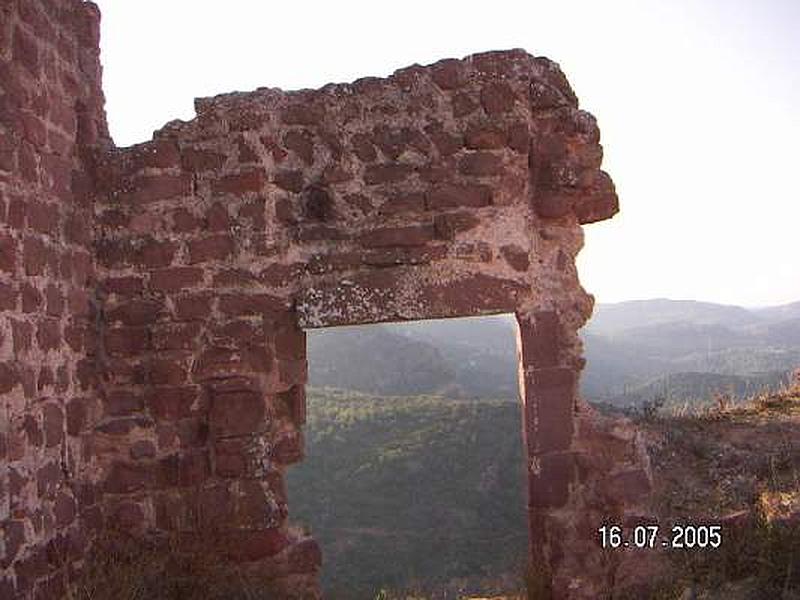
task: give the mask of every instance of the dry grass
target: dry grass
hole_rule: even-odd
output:
[[[655,477],[655,510],[663,521],[721,519],[723,523],[723,544],[719,549],[675,551],[667,553],[672,571],[670,584],[652,592],[654,598],[784,599],[800,598],[800,371],[794,374],[793,383],[774,393],[764,394],[735,405],[726,395],[718,395],[713,405],[697,409],[686,407],[660,413],[656,419],[640,419],[639,424],[647,436]],[[735,513],[737,518],[725,518]]]

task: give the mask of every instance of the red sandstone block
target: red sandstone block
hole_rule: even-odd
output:
[[[232,438],[215,440],[214,447],[215,451],[214,458],[214,471],[215,475],[225,478],[241,478],[249,475],[253,475],[251,467],[253,462],[250,455],[248,442],[250,438]],[[231,511],[231,518],[234,516]]]
[[[28,226],[36,232],[51,235],[55,234],[58,228],[59,222],[59,212],[57,206],[35,201],[30,201],[27,207]]]
[[[473,176],[493,176],[501,174],[503,169],[503,161],[500,155],[489,152],[473,152],[462,157],[459,163],[459,171],[463,174]]]
[[[501,254],[512,268],[517,271],[523,272],[527,271],[530,265],[529,255],[527,251],[519,246],[511,245],[505,245],[500,248]]]
[[[54,461],[48,463],[37,470],[36,474],[37,492],[39,498],[47,497],[49,498],[54,495],[64,480],[64,473],[58,461]]]
[[[306,355],[306,336],[304,331],[298,327],[294,326],[286,326],[280,328],[275,336],[275,349],[279,358],[291,358],[304,359]]]
[[[173,454],[158,461],[157,483],[160,488],[177,487],[187,487],[200,484],[206,479],[210,471],[207,452],[203,450],[185,454]]]
[[[451,90],[461,88],[466,82],[466,75],[463,63],[455,59],[444,59],[430,66],[430,73],[433,80],[442,90]]]
[[[451,99],[453,114],[454,117],[461,118],[471,114],[479,108],[479,104],[469,95],[465,93],[456,93]]]
[[[147,327],[118,327],[120,328],[109,329],[105,332],[104,339],[104,345],[106,350],[110,356],[128,357],[139,356],[146,352],[150,347],[150,339]]]
[[[226,551],[228,558],[237,562],[249,562],[274,556],[283,550],[289,543],[285,534],[280,529],[265,529],[261,530],[243,530],[230,533]]]
[[[16,366],[10,363],[0,363],[0,393],[8,393],[16,386],[19,380],[18,377],[18,372]]]
[[[168,356],[167,353],[161,353],[158,358],[153,358],[147,365],[146,372],[150,382],[155,385],[180,385],[185,382],[188,374],[184,359],[181,355],[175,354]]]
[[[146,239],[132,258],[133,263],[152,269],[166,267],[171,264],[179,246],[175,242],[167,241],[160,241],[153,239]]]
[[[37,447],[41,447],[44,442],[44,437],[43,432],[37,420],[33,414],[26,414],[23,421],[21,430],[25,433],[28,444]]]
[[[74,288],[69,290],[68,300],[69,312],[72,317],[86,317],[90,316],[92,306],[90,302],[89,293],[84,289],[78,289]]]
[[[192,180],[190,175],[185,173],[177,174],[162,173],[157,175],[140,176],[134,180],[135,190],[129,194],[132,202],[143,204],[191,195],[192,191]]]
[[[508,146],[515,151],[519,153],[528,153],[530,149],[530,140],[531,138],[527,123],[519,123],[509,127],[508,138]]]
[[[517,97],[509,84],[505,82],[494,82],[486,85],[481,92],[481,103],[485,111],[489,115],[495,115],[510,112],[513,108]]]
[[[308,378],[308,362],[304,359],[292,359],[290,360],[278,360],[278,372],[280,382],[289,385],[304,384]]]
[[[60,322],[55,319],[48,318],[40,321],[37,326],[37,333],[36,338],[40,349],[44,351],[56,350],[60,347],[62,340]]]
[[[525,376],[525,411],[526,419],[525,423],[529,445],[529,452],[546,452],[556,450],[564,450],[570,447],[574,431],[573,420],[577,376],[571,368],[557,368],[539,369]]]
[[[228,231],[232,225],[230,217],[226,208],[220,203],[215,203],[210,207],[205,216],[206,230],[217,232],[224,231]]]
[[[137,460],[153,459],[156,455],[156,448],[154,443],[148,440],[140,440],[132,445],[129,451],[130,459]]]
[[[504,148],[508,140],[508,134],[501,128],[495,125],[483,124],[473,124],[468,127],[465,136],[465,145],[468,149],[477,150],[486,150],[499,149]]]
[[[377,249],[366,252],[362,258],[363,264],[379,267],[387,267],[399,265],[427,264],[435,260],[440,260],[446,257],[448,252],[447,247],[440,245],[435,246],[395,247]]]
[[[193,172],[200,172],[221,169],[226,159],[225,155],[214,151],[203,149],[187,148],[182,151],[181,160],[184,169]]]
[[[471,185],[465,185],[444,183],[431,188],[426,195],[427,207],[432,210],[436,210],[455,207],[470,207],[477,208],[490,205],[492,200],[492,194],[491,190],[488,186],[475,184]]]
[[[209,419],[212,434],[216,437],[224,437],[250,435],[263,432],[267,426],[265,399],[260,394],[253,392],[230,392],[213,394],[211,400],[211,409]]]
[[[385,164],[367,165],[364,175],[364,180],[367,185],[376,185],[386,183],[392,183],[401,181],[407,178],[413,171],[413,167],[409,165],[400,163],[383,163]]]
[[[18,162],[19,166],[18,170],[23,180],[32,183],[38,183],[39,178],[37,160],[37,154],[33,146],[28,141],[24,141],[19,145],[18,154]]]
[[[529,473],[529,507],[534,508],[558,508],[564,506],[569,498],[570,486],[578,482],[578,472],[575,452],[566,451],[549,453],[538,456],[533,464],[536,470]]]
[[[286,133],[283,138],[283,143],[284,147],[298,155],[307,165],[313,164],[314,146],[313,134],[309,131],[304,129],[302,130],[291,130]]]
[[[213,283],[214,288],[234,288],[243,289],[250,288],[259,283],[262,279],[255,274],[242,269],[226,269],[216,273],[213,278]]]
[[[425,127],[425,130],[431,140],[441,156],[446,157],[450,156],[458,152],[464,145],[464,140],[462,136],[445,131],[438,124]]]
[[[113,527],[117,531],[133,532],[141,529],[145,522],[145,513],[142,507],[139,503],[130,501],[125,501],[117,504],[112,508],[110,513],[109,522]]]
[[[34,77],[38,77],[40,70],[40,66],[38,50],[38,46],[34,38],[25,32],[18,24],[14,29],[13,35],[12,52],[12,60],[17,63],[21,64],[30,71]]]
[[[45,443],[46,447],[54,447],[60,444],[64,438],[64,414],[62,408],[58,404],[50,403],[45,406],[43,410],[43,419],[45,439]]]
[[[17,302],[20,295],[19,292],[13,285],[0,282],[0,310],[16,310]]]
[[[379,209],[379,213],[385,215],[392,215],[405,213],[422,212],[425,207],[425,194],[418,192],[404,193],[395,195],[382,204]]]
[[[115,461],[111,466],[109,473],[103,484],[103,488],[106,493],[118,494],[121,493],[130,493],[152,488],[155,481],[155,474],[149,465],[140,463],[131,463],[119,461]]]
[[[181,157],[177,145],[173,140],[155,140],[135,147],[133,150],[132,162],[134,170],[138,171],[148,167],[155,168],[167,168],[180,166]]]
[[[361,235],[359,240],[363,246],[370,247],[403,246],[417,246],[426,244],[435,238],[433,225],[418,225],[416,226],[383,228],[371,231]]]
[[[14,353],[19,357],[31,349],[33,336],[33,325],[31,322],[11,320]]]
[[[266,225],[265,211],[266,207],[265,199],[261,198],[246,203],[241,206],[238,213],[239,219],[244,219],[250,222],[252,229],[256,231],[260,231],[264,229]]]
[[[87,424],[88,416],[87,400],[83,398],[73,398],[67,403],[66,410],[66,430],[68,435],[73,436],[77,436],[82,433]]]
[[[7,234],[0,234],[0,271],[15,273],[17,250],[17,244],[14,238]]]
[[[159,320],[165,310],[163,301],[148,299],[134,299],[122,303],[113,308],[107,310],[106,316],[109,323],[120,323],[130,326],[143,326],[150,325]]]
[[[178,298],[174,300],[176,317],[180,320],[203,320],[211,316],[212,306],[212,294],[203,292],[203,293],[192,294]]]
[[[199,231],[203,225],[202,220],[184,208],[180,208],[172,213],[172,231],[179,233],[184,233],[194,231]]]
[[[370,136],[362,133],[355,133],[351,140],[353,151],[359,159],[364,162],[371,162],[377,159],[377,152],[372,143]]]
[[[26,236],[23,243],[23,262],[25,269],[26,275],[43,275],[48,262],[49,253],[43,241],[37,237]]]
[[[646,472],[640,468],[635,468],[618,472],[606,478],[601,485],[601,492],[611,502],[625,505],[641,501],[647,497],[652,490],[652,483]]]
[[[58,287],[49,283],[45,291],[46,305],[46,311],[49,316],[59,316],[63,313],[65,302],[64,295]]]
[[[276,437],[272,450],[272,458],[281,465],[288,465],[296,463],[302,460],[304,455],[304,449],[302,433],[298,430],[288,432],[283,432]]]
[[[192,241],[188,243],[189,255],[189,264],[195,264],[205,262],[212,260],[222,260],[229,257],[234,251],[235,245],[233,238],[229,235],[217,235],[206,238]]]
[[[140,412],[144,406],[143,398],[137,394],[129,390],[123,389],[113,389],[106,393],[104,400],[105,414],[109,416],[120,416],[129,415]]]
[[[189,350],[193,348],[196,340],[201,331],[200,325],[196,322],[181,324],[171,324],[158,325],[150,328],[153,350]]]
[[[227,484],[223,483],[204,486],[199,492],[198,502],[199,516],[201,527],[207,528],[211,530],[218,527],[220,523],[230,523],[234,519],[235,503],[235,498]]]
[[[44,175],[44,182],[47,189],[53,192],[63,201],[73,199],[73,177],[74,173],[72,163],[70,159],[53,154],[47,153],[40,154],[41,167]]]
[[[437,215],[434,219],[434,227],[436,239],[445,240],[453,240],[456,235],[469,230],[480,224],[480,219],[468,212],[456,212]]]
[[[20,114],[23,132],[23,137],[35,147],[41,149],[45,147],[47,140],[47,131],[44,122],[30,111],[21,111]]]
[[[228,322],[214,328],[213,333],[214,337],[224,343],[228,341],[237,342],[240,347],[244,347],[251,344],[255,341],[263,338],[264,332],[263,325],[249,320],[241,319]]]
[[[238,194],[261,191],[266,181],[265,174],[262,168],[252,170],[226,176],[216,181],[212,182],[212,192],[219,194]]]
[[[83,214],[74,213],[66,219],[64,231],[66,240],[70,243],[81,245],[85,245],[89,243],[91,239],[91,221]]]
[[[125,277],[114,277],[108,278],[101,282],[101,286],[109,293],[125,296],[131,296],[143,293],[143,278],[139,276],[127,276]]]
[[[4,554],[0,560],[0,564],[4,569],[10,566],[18,554],[20,549],[24,546],[26,539],[25,529],[23,521],[19,520],[6,519],[2,523],[3,538],[5,543]],[[6,597],[10,600],[16,597],[13,594]]]
[[[132,259],[135,254],[135,249],[130,239],[100,239],[95,245],[98,262],[102,265],[110,268],[117,267],[121,265],[130,264]]]
[[[198,389],[194,386],[166,386],[152,388],[145,399],[146,405],[155,419],[161,421],[172,421],[191,416],[193,406],[198,397]]]
[[[151,272],[149,283],[149,288],[155,291],[169,293],[178,291],[193,287],[202,283],[204,271],[200,268],[184,267],[173,267]]]
[[[47,145],[53,153],[59,156],[66,156],[70,154],[74,146],[74,139],[66,136],[54,129],[49,129],[47,132]]]
[[[281,117],[282,122],[287,125],[302,125],[309,126],[321,123],[325,116],[324,106],[307,101],[302,101],[300,102],[286,106],[282,112]]]
[[[278,171],[274,177],[274,184],[280,188],[290,192],[299,193],[305,186],[303,172],[298,170],[288,170],[286,171]]]
[[[289,572],[295,574],[306,574],[318,572],[321,567],[322,561],[322,555],[321,550],[317,542],[310,538],[306,538],[292,545],[289,551]]]
[[[329,221],[334,219],[336,215],[335,206],[332,197],[326,189],[316,185],[313,185],[305,190],[303,212],[305,218],[312,221]]]
[[[8,217],[7,215],[8,224],[15,229],[22,229],[25,225],[25,220],[28,215],[28,204],[26,200],[19,196],[10,196],[8,203]]]
[[[61,528],[69,526],[75,519],[77,512],[77,507],[74,498],[70,495],[64,492],[60,492],[56,497],[53,507],[53,514],[57,528]]]
[[[74,284],[81,287],[85,286],[89,278],[94,272],[93,258],[88,252],[82,251],[77,251],[70,254],[71,258],[73,280]]]
[[[305,385],[301,384],[293,386],[286,391],[278,394],[278,399],[282,401],[286,404],[291,419],[296,426],[300,426],[306,424],[306,400]]]
[[[351,238],[350,233],[341,228],[323,225],[309,225],[307,226],[301,226],[296,233],[296,240],[302,242],[326,240],[324,241],[339,240],[346,240]]]
[[[219,308],[221,313],[226,316],[231,317],[270,314],[286,310],[285,301],[279,298],[265,294],[227,294],[220,297]]]
[[[56,98],[51,98],[49,103],[48,112],[49,121],[64,132],[68,140],[73,140],[77,130],[77,125],[75,107],[64,100]]]
[[[308,262],[307,269],[309,273],[319,274],[342,270],[347,270],[359,267],[363,262],[363,252],[345,252],[347,253],[329,254],[319,254],[311,256]]]
[[[540,368],[557,366],[560,362],[560,354],[561,346],[566,343],[558,314],[554,311],[543,311],[534,313],[533,318],[517,313],[517,320],[519,325],[522,347],[523,359],[526,365]]]

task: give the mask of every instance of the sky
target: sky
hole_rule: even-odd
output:
[[[748,306],[763,306],[800,301],[800,181],[800,117],[800,0],[540,0],[479,2],[442,0],[285,2],[185,0],[98,0],[103,15],[101,47],[108,118],[112,134],[119,147],[141,142],[170,120],[194,117],[193,98],[260,87],[313,88],[366,76],[384,76],[401,67],[484,51],[520,47],[559,62],[585,108],[597,117],[602,134],[604,165],[615,181],[622,211],[610,221],[586,226],[586,244],[577,261],[582,284],[600,303],[649,298],[690,299]]]

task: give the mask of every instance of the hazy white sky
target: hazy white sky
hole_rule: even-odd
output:
[[[800,228],[800,151],[800,0],[581,0],[494,2],[407,0],[402,2],[191,0],[98,0],[103,13],[102,46],[108,117],[115,141],[120,147],[143,141],[169,120],[193,118],[193,97],[266,86],[293,89],[390,73],[397,68],[487,50],[521,47],[559,62],[586,109],[597,115],[605,151],[604,167],[616,181],[623,211],[611,221],[586,227],[587,243],[579,258],[582,283],[602,302],[655,297],[682,298],[746,305],[768,305],[800,300],[799,236]]]

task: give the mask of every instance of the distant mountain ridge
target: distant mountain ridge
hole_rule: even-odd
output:
[[[787,373],[800,365],[800,302],[773,307],[753,309],[695,301],[656,299],[597,305],[593,317],[581,332],[588,364],[582,375],[582,393],[587,399],[618,404],[637,404],[659,392],[677,401],[707,398],[710,391],[734,389],[736,395],[781,385]],[[513,398],[517,396],[516,327],[512,315],[493,317],[412,322],[312,331],[309,336],[309,381],[312,386],[328,386],[382,394],[405,395],[424,393],[445,393],[454,397]]]

